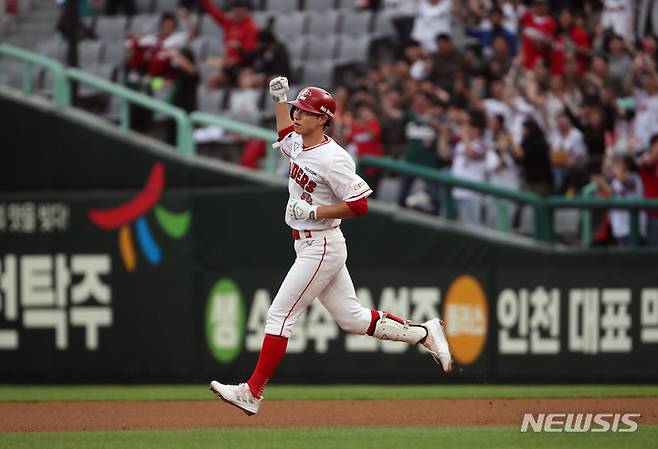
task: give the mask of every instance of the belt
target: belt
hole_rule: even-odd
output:
[[[292,229],[292,235],[295,240],[315,238],[326,236],[334,235],[337,231],[337,229],[339,234],[341,234],[337,227],[323,230],[301,230]]]
[[[294,229],[292,231],[293,238],[296,240],[298,240],[302,238],[302,234],[300,233],[304,232],[303,233],[304,238],[312,238],[312,232],[307,230],[299,232],[301,231]]]

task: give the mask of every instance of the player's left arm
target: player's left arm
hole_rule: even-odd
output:
[[[316,213],[316,219],[345,219],[365,215],[368,210],[368,205],[367,198],[365,197],[358,200],[349,202],[345,201],[340,203],[324,206],[318,206]]]
[[[327,181],[336,197],[343,200],[331,205],[313,206],[303,201],[291,199],[288,205],[288,214],[297,219],[345,219],[365,215],[368,211],[368,205],[367,198],[372,192],[367,183],[355,173],[355,164],[351,157],[347,153],[331,160],[331,168],[327,176]]]

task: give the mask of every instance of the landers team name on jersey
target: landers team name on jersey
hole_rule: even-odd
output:
[[[300,166],[293,162],[290,162],[289,174],[290,178],[294,180],[299,186],[307,192],[311,193],[316,189],[317,183],[309,178],[309,177]]]

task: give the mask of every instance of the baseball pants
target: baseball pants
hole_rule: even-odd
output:
[[[332,315],[342,329],[350,333],[365,334],[370,325],[372,317],[371,310],[362,306],[358,301],[352,281],[346,266],[347,251],[344,237],[339,227],[330,230],[320,231],[311,231],[311,237],[305,238],[304,232],[300,232],[301,238],[295,241],[294,245],[297,257],[282,283],[269,310],[264,333],[289,338],[296,321],[306,308],[317,298]]]

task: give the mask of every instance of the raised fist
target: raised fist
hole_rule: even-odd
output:
[[[289,85],[287,77],[280,76],[272,79],[269,85],[270,93],[275,102],[287,102],[287,95],[286,95],[289,90]]]

